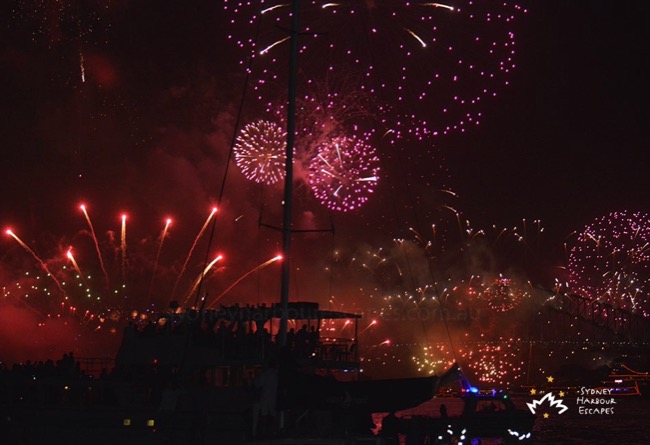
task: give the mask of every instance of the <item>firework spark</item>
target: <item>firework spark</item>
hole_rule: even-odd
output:
[[[302,38],[299,45],[302,81],[305,85],[322,78],[326,72],[354,72],[363,74],[360,90],[370,92],[383,104],[377,111],[385,116],[385,123],[398,137],[407,136],[418,138],[465,130],[481,121],[484,104],[506,86],[515,67],[515,23],[525,10],[518,5],[475,2],[468,0],[454,6],[421,1],[407,2],[392,0],[373,2],[354,0],[327,3],[317,0],[301,1]],[[277,1],[262,1],[255,4],[239,1],[226,1],[225,6],[233,32],[229,37],[241,51],[246,60],[253,54],[251,77],[258,102],[267,103],[277,94],[276,84],[285,84],[276,65],[282,61],[288,50],[284,30],[289,29],[290,8],[277,7]],[[245,30],[257,29],[258,20],[261,25],[258,39],[252,38]]]

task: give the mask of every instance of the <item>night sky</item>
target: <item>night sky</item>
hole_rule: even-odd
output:
[[[473,209],[485,217],[514,222],[519,217],[540,218],[548,229],[557,234],[568,233],[583,226],[594,218],[614,210],[648,210],[648,175],[646,175],[648,136],[644,126],[648,119],[647,98],[648,49],[646,45],[649,29],[649,9],[644,2],[624,2],[617,5],[605,2],[540,2],[530,4],[526,27],[521,31],[520,68],[498,109],[488,115],[486,125],[454,144],[458,149],[448,150],[455,171],[463,175],[457,186]]]
[[[47,1],[12,1],[4,2],[0,14],[1,178],[0,223],[16,232],[39,256],[49,260],[77,241],[88,245],[87,224],[77,206],[85,201],[99,237],[117,259],[121,211],[129,212],[129,280],[140,293],[149,286],[151,264],[166,216],[175,219],[160,260],[160,283],[170,286],[212,206],[218,202],[244,83],[241,55],[226,37],[230,31],[221,1],[128,0],[64,2],[54,7]],[[297,228],[335,228],[336,235],[297,235],[294,264],[309,263],[310,272],[295,275],[292,293],[313,293],[322,301],[353,288],[378,286],[367,275],[354,285],[352,277],[341,272],[345,285],[332,285],[327,269],[332,247],[340,250],[342,269],[365,251],[389,250],[394,238],[413,238],[412,228],[429,240],[432,223],[451,240],[457,232],[454,209],[475,228],[522,226],[522,221],[540,220],[545,233],[534,276],[546,288],[563,260],[563,244],[570,234],[609,212],[624,210],[648,212],[648,94],[650,6],[642,0],[625,2],[538,0],[521,3],[528,10],[515,21],[517,68],[508,75],[509,85],[481,106],[481,125],[447,135],[403,143],[399,151],[386,150],[380,183],[365,205],[352,213],[329,212],[312,198],[304,183],[297,182],[295,219]],[[209,290],[214,296],[247,271],[276,254],[280,235],[257,224],[280,225],[280,189],[248,182],[231,161],[210,254],[223,251],[229,261]],[[19,267],[34,263],[10,236],[0,242],[1,279],[10,282]],[[192,259],[188,283],[200,271],[210,227]],[[240,293],[255,292],[252,302],[267,301],[273,294],[260,296],[266,277],[244,285]],[[88,259],[85,264],[97,270],[96,261]],[[458,196],[452,198],[441,189],[453,190]],[[317,248],[303,246],[305,241],[318,243]],[[129,295],[132,306],[143,300]],[[141,256],[150,266],[139,269]]]

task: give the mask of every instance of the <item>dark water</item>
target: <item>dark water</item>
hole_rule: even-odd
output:
[[[563,445],[618,444],[650,445],[650,399],[643,399],[637,396],[621,396],[614,399],[615,404],[606,406],[614,410],[609,414],[580,414],[577,397],[562,399],[568,410],[559,415],[557,409],[547,409],[539,412],[530,440],[519,441],[523,443]],[[462,409],[462,401],[458,399],[444,398],[436,398],[416,408],[398,413],[398,417],[405,416],[422,415],[438,417],[441,402],[446,405],[449,415],[459,415]],[[516,397],[512,399],[518,408],[527,409],[526,403],[532,402],[532,397]],[[502,443],[500,439],[482,440],[482,445],[493,445]],[[543,412],[548,412],[549,418],[543,418]],[[595,406],[582,403],[584,407],[591,408]],[[381,420],[379,414],[374,420]]]
[[[615,405],[609,405],[614,411],[610,414],[580,414],[576,398],[564,399],[565,404],[570,408],[564,414],[551,416],[547,419],[537,418],[533,435],[534,443],[545,444],[650,444],[650,428],[649,424],[650,406],[650,399],[642,399],[637,396],[614,397]],[[525,400],[521,403],[525,406]]]

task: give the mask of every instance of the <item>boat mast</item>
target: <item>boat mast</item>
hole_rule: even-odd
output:
[[[290,56],[287,113],[287,133],[284,199],[283,223],[282,230],[283,234],[282,253],[281,296],[280,300],[281,314],[279,332],[279,343],[281,347],[286,346],[288,317],[289,282],[290,265],[291,261],[290,251],[292,232],[292,203],[293,181],[293,159],[295,132],[295,118],[296,100],[297,68],[299,24],[298,14],[299,10],[299,0],[292,0],[290,38]]]

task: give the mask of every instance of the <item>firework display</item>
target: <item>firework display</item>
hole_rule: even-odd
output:
[[[561,290],[535,293],[528,283],[511,277],[488,278],[500,264],[499,255],[510,254],[509,248],[500,251],[498,243],[510,244],[509,237],[524,247],[529,244],[520,241],[519,230],[471,230],[457,247],[447,244],[442,252],[434,252],[432,244],[416,233],[416,241],[396,240],[394,248],[371,249],[357,254],[347,262],[340,252],[336,252],[335,261],[347,270],[353,269],[371,277],[366,287],[338,299],[332,296],[329,305],[343,312],[363,313],[368,324],[359,326],[358,335],[364,346],[360,351],[364,368],[381,374],[387,368],[426,374],[439,374],[456,361],[462,363],[464,371],[481,388],[516,388],[528,381],[547,374],[554,365],[545,356],[559,360],[598,363],[613,355],[605,344],[601,345],[582,321],[569,314],[569,322],[556,323],[561,307],[554,304]],[[163,244],[170,235],[171,218],[165,219],[161,234],[142,245],[128,248],[127,215],[121,214],[119,234],[95,232],[89,207],[84,205],[82,211],[88,228],[70,239],[62,239],[54,249],[23,241],[13,229],[4,230],[14,247],[5,257],[3,287],[3,301],[18,302],[41,314],[39,323],[49,324],[53,320],[74,321],[80,332],[105,332],[114,337],[126,319],[146,325],[157,302],[165,306],[173,296],[172,281],[177,286],[189,267],[198,242],[217,210],[213,207],[195,238],[187,256],[176,257],[173,265],[159,264]],[[431,261],[434,254],[441,259],[452,254],[455,247],[464,252],[464,261],[474,264],[443,279],[430,274],[422,264]],[[200,269],[192,267],[186,290],[176,296],[183,308],[195,304],[197,288],[202,279],[224,262],[221,254]],[[282,259],[275,256],[254,267],[207,300],[205,308],[217,307],[224,296],[254,273]],[[328,320],[319,328],[325,338],[350,338],[355,335],[350,320]],[[477,263],[475,253],[486,256],[484,243],[467,243],[485,237],[491,234],[494,259]],[[109,282],[107,291],[104,273],[98,255],[102,256]],[[523,336],[530,330],[543,340],[532,340]],[[7,274],[10,264],[23,273]],[[151,255],[142,255],[141,249],[148,244]],[[476,264],[481,264],[490,270],[481,273]],[[461,269],[458,263],[447,263],[447,267]],[[571,337],[571,342],[562,339],[562,333]],[[147,290],[137,282],[148,282]],[[166,290],[161,299],[157,293]]]
[[[273,122],[263,120],[253,123],[247,124],[241,131],[234,146],[235,160],[245,176],[250,180],[260,183],[273,184],[283,179],[286,160],[286,132]]]
[[[377,110],[389,117],[384,122],[399,136],[423,137],[465,130],[481,121],[483,104],[507,85],[509,76],[516,66],[515,21],[525,10],[519,6],[506,3],[482,3],[469,1],[450,5],[440,3],[391,1],[375,2],[358,1],[328,2],[311,0],[301,3],[300,17],[302,36],[300,40],[301,75],[305,83],[316,80],[324,73],[339,71],[358,73],[361,80],[361,89],[375,95],[381,104]],[[225,4],[233,29],[230,38],[242,52],[242,64],[252,56],[251,75],[256,96],[262,103],[278,94],[274,89],[283,71],[275,68],[288,54],[288,36],[284,30],[289,29],[290,9],[288,4],[266,1],[256,3],[229,1]],[[259,26],[257,37],[249,32]]]
[[[66,1],[49,2],[45,0],[19,0],[11,10],[11,19],[13,23],[25,24],[31,28],[30,38],[33,43],[47,47],[50,51],[55,50],[65,62],[66,70],[55,74],[52,78],[69,85],[79,85],[88,82],[107,85],[114,81],[114,74],[105,70],[105,60],[94,51],[106,37],[112,24],[109,18],[116,3],[110,0],[101,5],[85,1],[82,8],[79,2]]]
[[[605,382],[599,372],[621,359],[643,358],[646,365],[650,327],[650,215],[628,211],[611,212],[583,227],[585,215],[638,201],[634,193],[625,203],[614,193],[638,188],[641,158],[631,167],[626,155],[646,148],[644,127],[638,123],[642,86],[626,80],[638,77],[640,36],[635,23],[615,24],[633,9],[573,4],[560,8],[537,1],[534,21],[515,0],[434,2],[386,0],[201,2],[189,8],[178,1],[14,0],[2,18],[5,97],[3,223],[0,258],[0,364],[51,357],[73,350],[77,357],[118,357],[96,339],[117,345],[132,328],[173,328],[173,318],[200,315],[180,339],[192,348],[213,340],[209,315],[228,308],[230,334],[241,339],[266,331],[274,343],[283,334],[275,322],[287,291],[289,304],[356,315],[306,321],[316,331],[308,357],[353,361],[358,379],[439,375],[456,363],[481,392],[512,390],[519,396],[552,374],[564,388]],[[232,372],[224,369],[196,377],[214,384],[240,380]],[[293,142],[293,170],[282,195],[289,140]],[[273,309],[252,322],[244,321],[247,306]],[[551,217],[550,243],[538,219],[521,219],[520,210],[532,218]],[[196,369],[191,348],[180,371]],[[74,200],[72,219],[59,203]],[[288,327],[299,331],[304,320],[288,320]],[[596,16],[609,26],[589,26]],[[301,10],[293,24],[292,6]],[[166,217],[170,206],[180,218]],[[297,43],[297,60],[289,51]],[[610,57],[615,46],[622,57]]]
[[[493,341],[479,341],[472,344],[466,342],[461,344],[456,354],[458,359],[467,364],[467,370],[473,374],[478,381],[485,386],[509,388],[522,383],[522,378],[524,374],[524,365],[523,358],[525,354],[525,346],[521,339],[513,339],[497,338]],[[428,346],[424,346],[419,354],[414,355],[412,359],[420,372],[432,374],[439,374],[449,367],[455,360],[449,344],[443,343],[439,343]]]
[[[37,248],[30,247],[11,229],[6,229],[5,234],[16,241],[37,263],[31,265],[25,264],[19,251],[5,257],[2,270],[12,279],[3,280],[4,298],[20,297],[38,312],[48,313],[69,307],[72,314],[84,310],[86,319],[97,320],[100,315],[136,307],[141,310],[150,310],[152,303],[164,307],[176,297],[175,292],[190,264],[190,260],[210,221],[218,210],[213,208],[195,238],[182,266],[176,260],[173,265],[159,266],[163,245],[168,236],[172,220],[167,218],[161,235],[157,240],[145,237],[139,240],[139,248],[127,254],[127,219],[125,213],[120,216],[121,225],[119,236],[111,229],[103,234],[96,233],[87,206],[82,204],[80,208],[90,229],[82,230],[72,237],[64,237],[54,242],[54,247],[48,240],[40,242]],[[197,288],[195,279],[188,292],[185,288],[182,296],[186,299]],[[169,282],[172,273],[177,273],[173,288]],[[152,255],[143,254],[146,249],[152,249]],[[154,290],[160,295],[152,299]],[[42,249],[46,253],[36,253]],[[98,279],[94,272],[99,272]]]
[[[527,292],[515,283],[512,279],[501,277],[496,279],[481,292],[481,297],[486,299],[488,306],[493,310],[499,312],[506,312],[514,308],[521,303],[524,298],[531,296]]]
[[[598,218],[580,232],[570,252],[568,264],[570,289],[574,292],[594,300],[649,317],[650,313],[649,299],[650,285],[650,215],[638,212],[621,211]]]
[[[294,143],[294,162],[299,172],[308,170],[310,162],[318,153],[318,148],[335,138],[354,133],[356,137],[372,145],[372,140],[377,140],[375,129],[380,120],[373,95],[361,89],[358,80],[351,76],[328,74],[324,80],[310,82],[301,89],[296,101]],[[286,110],[278,105],[278,101],[271,101],[266,104],[264,114],[273,117],[274,121],[280,123],[282,128],[286,127]],[[296,179],[307,180],[299,175]]]
[[[372,147],[355,138],[338,137],[320,146],[310,165],[309,182],[315,197],[324,205],[331,210],[346,212],[357,209],[368,200],[369,195],[373,193],[379,179],[379,160]]]
[[[361,87],[362,81],[358,77],[341,75],[337,73],[328,73],[324,79],[310,82],[302,89],[296,101],[297,137],[302,136],[316,138],[320,135],[324,138],[337,136],[342,131],[364,124],[371,129],[377,121],[377,106],[375,96]]]

